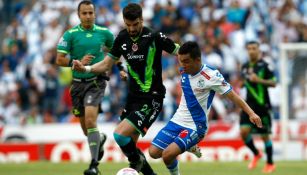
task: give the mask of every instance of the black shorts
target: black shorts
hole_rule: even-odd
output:
[[[106,80],[102,79],[103,78],[99,78],[91,81],[73,81],[72,85],[71,86],[70,93],[72,100],[73,107],[72,112],[76,117],[84,116],[85,111],[84,113],[85,106],[100,106],[100,104],[104,95],[105,90],[106,86]]]
[[[240,124],[241,128],[243,126],[251,127],[251,132],[255,134],[271,134],[272,121],[271,116],[271,111],[267,109],[261,109],[255,110],[254,108],[255,113],[261,118],[263,126],[262,128],[258,128],[257,126],[250,122],[248,114],[243,111],[242,111],[240,119]]]
[[[127,101],[125,108],[121,116],[120,115],[120,120],[127,119],[130,124],[134,126],[137,131],[143,136],[144,136],[149,128],[157,118],[159,115],[162,109],[163,103],[163,98],[128,98]]]

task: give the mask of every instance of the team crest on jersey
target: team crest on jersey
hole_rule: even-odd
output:
[[[185,138],[188,134],[188,130],[185,130],[181,131],[181,133],[179,135],[180,138]]]
[[[138,49],[138,45],[135,43],[133,43],[132,48],[132,49],[135,53]]]
[[[202,79],[197,82],[197,87],[202,88],[204,88],[205,84],[204,80]]]

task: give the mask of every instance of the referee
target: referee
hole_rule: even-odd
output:
[[[78,15],[81,23],[78,25],[66,31],[60,40],[57,46],[57,57],[56,61],[57,65],[65,67],[72,67],[72,60],[79,60],[85,65],[91,65],[101,61],[104,57],[104,47],[111,49],[114,41],[113,34],[106,28],[94,24],[96,16],[95,15],[95,6],[91,1],[85,0],[79,3],[78,8]],[[98,75],[91,73],[81,73],[73,70],[73,80],[70,93],[72,98],[73,105],[73,109],[72,111],[75,116],[80,118],[80,122],[83,132],[87,137],[92,159],[88,169],[84,171],[84,175],[96,175],[99,173],[98,166],[98,162],[103,156],[103,145],[106,139],[106,135],[102,133],[100,135],[97,125],[97,120],[99,108],[106,86],[106,81],[109,78],[104,74]]]

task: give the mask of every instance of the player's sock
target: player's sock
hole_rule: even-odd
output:
[[[98,128],[91,128],[87,129],[87,134],[89,146],[91,154],[93,160],[97,161],[98,159],[99,150],[100,140],[100,136]]]
[[[114,138],[117,143],[120,147],[123,152],[126,156],[128,158],[129,162],[135,162],[139,160],[140,159],[140,155],[138,153],[135,142],[133,141],[131,137],[125,136],[115,133],[114,134]]]
[[[179,170],[178,160],[176,159],[175,159],[172,164],[167,166],[168,169],[171,174],[172,175],[180,175]]]
[[[249,134],[245,140],[244,139],[245,144],[249,149],[250,147],[250,149],[253,153],[254,155],[258,155],[259,152],[258,151],[254,144],[251,134]]]
[[[273,147],[272,142],[273,141],[269,140],[264,143],[265,145],[265,149],[267,156],[267,163],[269,164],[273,164],[272,156],[273,154]]]
[[[151,167],[147,161],[145,157],[145,156],[141,150],[137,148],[139,154],[143,156],[145,159],[143,166],[141,170],[142,173],[148,175],[153,175],[154,173],[153,169]]]

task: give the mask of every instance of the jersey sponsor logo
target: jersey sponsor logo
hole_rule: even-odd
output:
[[[146,38],[151,37],[151,33],[147,34],[142,35],[143,38]]]
[[[127,50],[126,45],[127,44],[124,44],[120,47],[124,50]]]
[[[184,130],[180,132],[179,137],[181,138],[185,138],[188,134],[188,130]]]
[[[93,98],[90,94],[87,99],[87,103],[90,104],[92,102]]]
[[[206,91],[206,89],[196,88],[192,91],[199,92],[201,92],[202,93]]]
[[[227,81],[225,80],[223,80],[222,83],[223,86],[227,86]]]
[[[223,78],[222,74],[219,72],[217,72],[216,75],[216,77],[221,78]]]
[[[137,60],[141,61],[144,60],[144,55],[135,55],[127,54],[127,59],[130,60]]]
[[[211,77],[203,71],[201,71],[201,75],[202,75],[208,80],[210,80]]]
[[[166,39],[168,37],[161,32],[159,33],[161,38]]]
[[[138,49],[138,47],[137,43],[133,43],[132,48],[132,49],[135,53]]]
[[[190,135],[191,139],[194,140],[198,139],[198,135],[196,131],[193,131]]]
[[[181,82],[184,83],[185,82],[185,78],[187,77],[182,77]]]
[[[143,122],[145,120],[145,116],[143,114],[142,115],[140,111],[136,111],[135,113]]]
[[[140,120],[138,120],[138,126],[141,126],[142,125],[142,121]]]
[[[170,138],[175,138],[175,136],[174,136],[170,133],[164,130],[160,131],[165,134],[167,136],[172,137]]]
[[[94,36],[92,34],[88,33],[86,35],[87,38]]]
[[[62,36],[58,44],[58,46],[67,47],[67,43]]]

